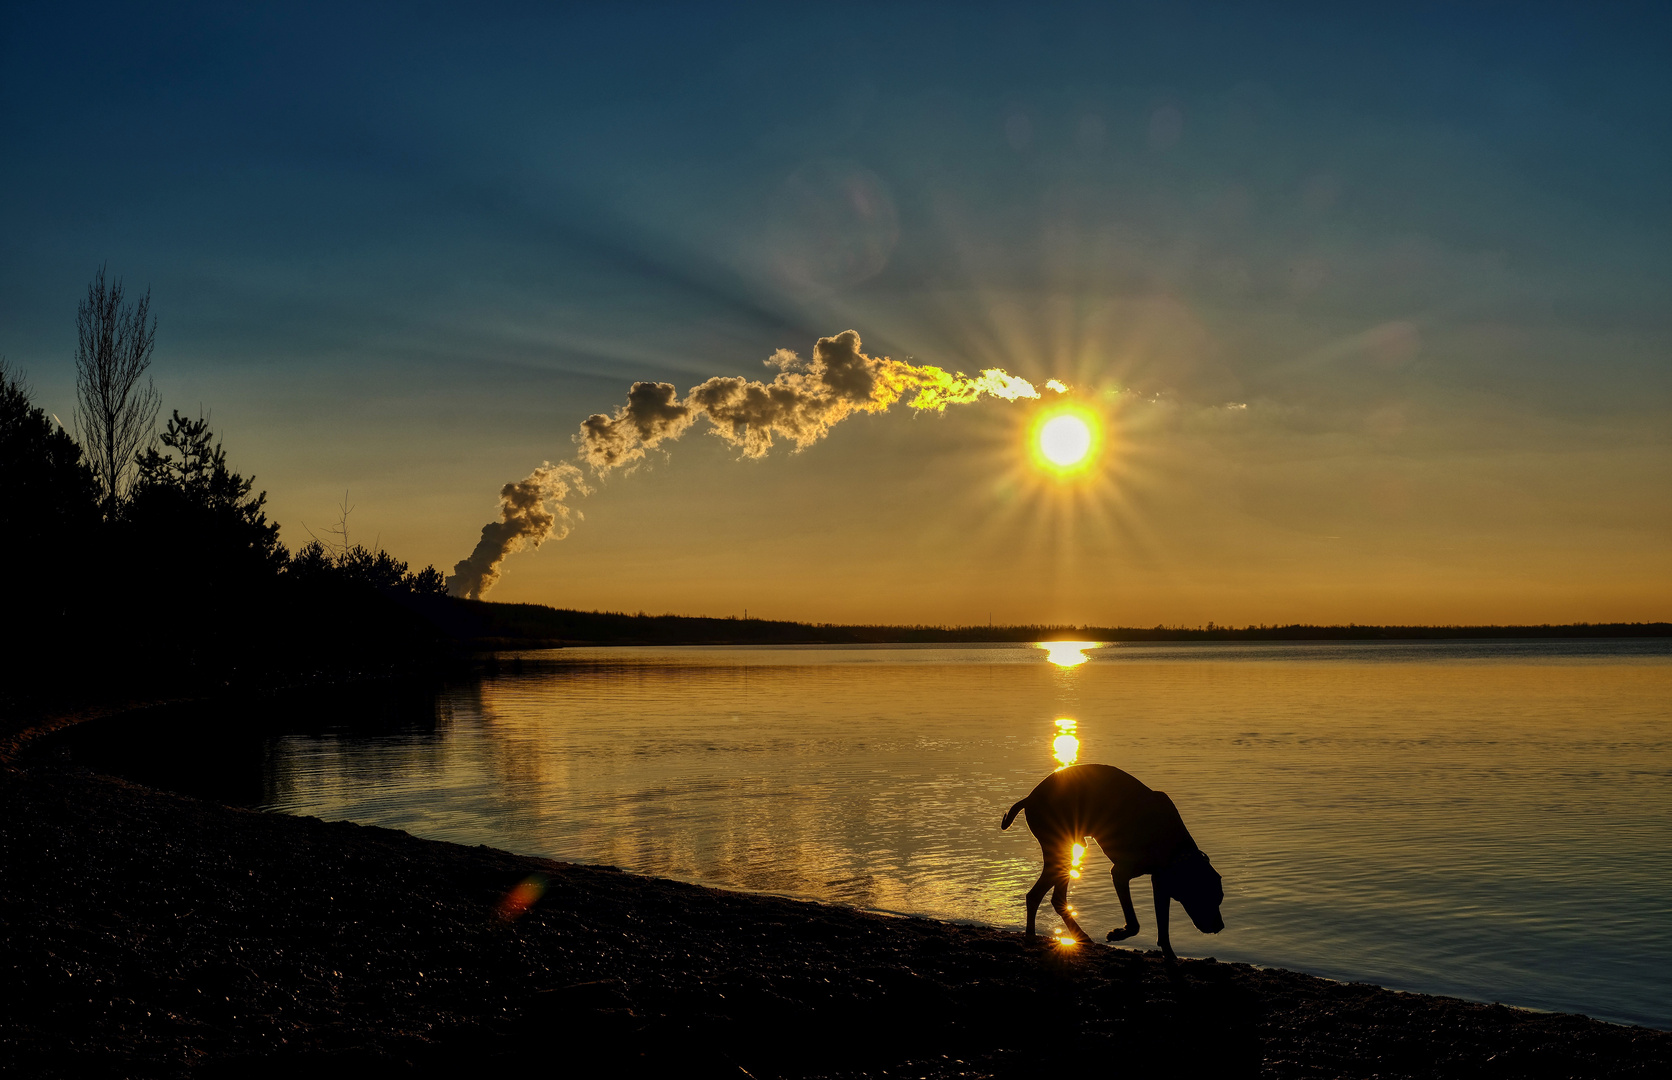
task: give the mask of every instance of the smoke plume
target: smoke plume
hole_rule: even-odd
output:
[[[572,489],[583,495],[591,493],[580,470],[571,463],[545,463],[523,480],[506,484],[501,491],[501,518],[482,527],[481,538],[468,558],[458,562],[446,583],[450,595],[480,600],[499,578],[499,566],[508,555],[530,545],[537,547],[548,539],[563,539],[570,530],[570,519],[582,516],[563,503]]]
[[[640,382],[631,386],[627,402],[612,415],[596,414],[585,420],[576,439],[581,458],[600,474],[637,463],[662,442],[676,440],[701,417],[708,421],[714,434],[753,459],[765,455],[780,438],[803,450],[824,437],[834,425],[854,413],[882,413],[904,398],[913,410],[944,411],[949,405],[970,403],[986,395],[1011,400],[1041,396],[1028,381],[992,368],[975,377],[864,354],[859,334],[851,330],[817,341],[811,360],[783,348],[765,362],[780,371],[769,383],[737,377],[716,377],[690,389],[682,402],[673,384]]]
[[[913,410],[942,412],[950,405],[971,403],[985,396],[1012,400],[1042,396],[1028,381],[994,368],[973,376],[864,354],[859,334],[852,330],[818,340],[810,360],[783,348],[765,362],[779,371],[770,382],[718,376],[691,388],[682,400],[673,383],[640,381],[631,385],[626,402],[611,415],[595,414],[585,420],[575,438],[580,458],[600,476],[623,466],[630,470],[663,443],[677,440],[701,418],[708,422],[711,432],[752,459],[762,457],[782,438],[800,451],[822,439],[834,425],[855,413],[881,413],[903,400]],[[571,489],[589,495],[581,470],[571,463],[546,464],[524,479],[501,489],[501,520],[484,525],[478,545],[446,581],[451,595],[480,599],[497,581],[502,560],[520,548],[567,536],[571,517],[581,517],[563,503]],[[1046,387],[1061,394],[1068,388],[1053,379]]]

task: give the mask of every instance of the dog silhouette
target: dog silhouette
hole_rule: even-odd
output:
[[[1027,895],[1027,934],[1034,937],[1037,909],[1047,890],[1052,893],[1052,905],[1070,933],[1081,943],[1091,940],[1073,917],[1066,900],[1071,876],[1077,876],[1072,848],[1092,836],[1112,863],[1112,878],[1127,922],[1107,935],[1112,942],[1134,936],[1140,927],[1131,897],[1130,880],[1145,874],[1151,875],[1160,948],[1168,960],[1176,959],[1169,938],[1170,900],[1178,899],[1199,931],[1215,935],[1225,927],[1219,910],[1223,899],[1222,879],[1190,835],[1171,799],[1116,767],[1084,763],[1055,771],[1005,814],[1000,828],[1008,829],[1019,812],[1026,811],[1027,826],[1040,843],[1044,860],[1043,872]]]

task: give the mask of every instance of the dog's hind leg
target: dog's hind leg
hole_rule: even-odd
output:
[[[1079,942],[1090,942],[1090,938],[1072,916],[1071,909],[1067,903],[1068,885],[1066,878],[1061,878],[1055,885],[1052,891],[1052,906],[1069,932]]]
[[[1133,936],[1141,929],[1133,903],[1130,890],[1130,879],[1122,876],[1121,868],[1115,866],[1112,870],[1113,881],[1126,920],[1124,926],[1110,931],[1106,938],[1111,941],[1123,940]]]

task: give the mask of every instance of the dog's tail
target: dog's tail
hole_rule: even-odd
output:
[[[1024,798],[1016,803],[1008,810],[1003,819],[1001,825],[1001,829],[1007,830],[1011,825],[1019,812],[1023,810],[1027,805],[1028,799]]]

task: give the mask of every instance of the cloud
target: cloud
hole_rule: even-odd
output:
[[[762,457],[781,439],[802,450],[822,439],[837,422],[857,413],[879,413],[905,399],[910,409],[936,411],[989,396],[1010,400],[1040,397],[1030,382],[994,368],[972,376],[865,354],[857,331],[849,330],[817,341],[810,360],[783,348],[765,362],[780,371],[770,382],[718,375],[692,388],[680,402],[670,383],[634,383],[627,402],[611,416],[596,414],[584,421],[576,440],[582,459],[600,474],[642,460],[647,450],[679,437],[700,418],[707,419],[713,433],[751,458]]]
[[[572,489],[584,495],[591,493],[580,470],[571,463],[544,463],[523,480],[506,484],[501,490],[501,518],[482,527],[481,537],[470,556],[458,562],[446,582],[450,595],[480,600],[499,578],[499,566],[508,555],[530,545],[537,547],[548,539],[563,539],[571,529],[570,520],[581,516],[563,503]]]
[[[1041,397],[1029,381],[994,368],[974,376],[864,354],[859,334],[851,330],[817,340],[811,359],[782,348],[765,362],[779,373],[769,382],[719,375],[691,388],[682,401],[671,383],[642,381],[631,384],[626,403],[611,413],[588,416],[574,438],[581,460],[601,476],[618,467],[630,470],[661,444],[679,439],[698,419],[706,419],[712,433],[751,458],[763,456],[781,439],[802,450],[822,439],[836,423],[856,413],[881,413],[903,400],[910,409],[936,412],[991,396],[1007,400]],[[576,464],[546,462],[526,478],[502,488],[500,520],[485,525],[472,555],[457,563],[446,585],[453,596],[480,599],[495,585],[505,557],[524,547],[566,537],[577,514],[563,502],[572,491],[591,494]],[[1062,394],[1069,389],[1053,379],[1048,388]]]
[[[697,419],[689,405],[678,402],[676,388],[670,383],[634,382],[629,390],[627,404],[618,408],[613,415],[595,414],[584,420],[578,441],[582,444],[585,459],[599,472],[640,461],[646,449],[655,447],[665,439],[676,439]]]

